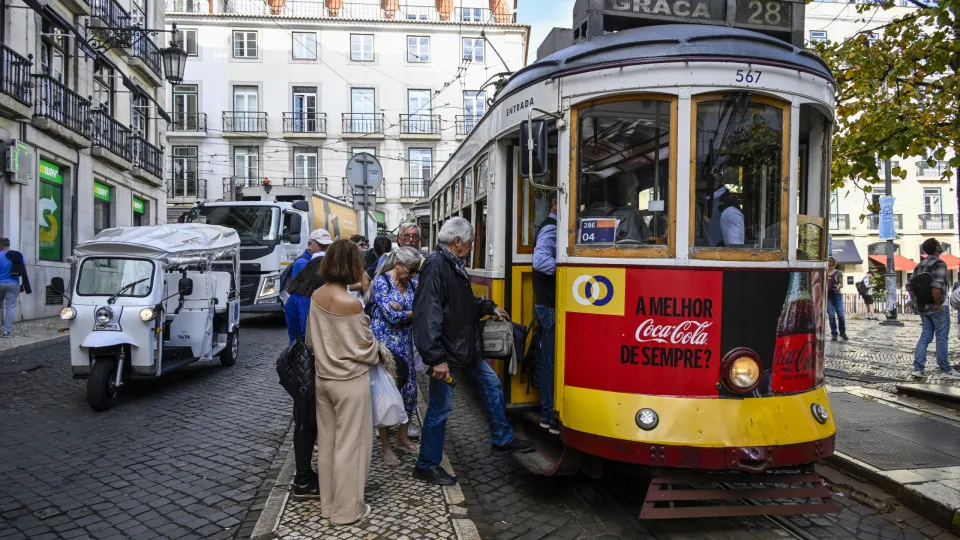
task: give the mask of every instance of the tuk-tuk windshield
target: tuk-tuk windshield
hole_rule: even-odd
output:
[[[86,258],[80,268],[77,287],[77,294],[84,296],[91,296],[146,297],[151,293],[153,283],[154,263],[148,260],[138,259],[110,258]]]

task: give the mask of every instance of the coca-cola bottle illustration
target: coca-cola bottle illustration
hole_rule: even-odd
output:
[[[811,389],[815,386],[816,333],[810,273],[798,271],[791,273],[787,293],[779,320],[771,377],[771,388],[774,393],[793,393]]]

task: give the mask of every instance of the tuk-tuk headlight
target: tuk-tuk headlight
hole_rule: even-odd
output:
[[[147,307],[140,310],[139,315],[140,319],[145,322],[152,320],[155,317],[155,313],[153,309],[149,307]]]
[[[95,315],[96,319],[99,323],[104,324],[110,321],[113,317],[113,311],[108,307],[104,306],[96,310]]]
[[[60,313],[60,318],[63,320],[71,320],[75,319],[77,315],[77,311],[73,307],[68,306],[63,308]]]

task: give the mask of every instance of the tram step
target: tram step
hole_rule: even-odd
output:
[[[664,519],[760,515],[786,515],[828,513],[838,511],[837,505],[832,500],[832,492],[824,486],[822,478],[817,473],[766,473],[762,474],[674,472],[652,478],[640,514],[640,519]]]
[[[580,469],[581,455],[577,450],[563,445],[558,436],[549,434],[547,430],[539,427],[539,413],[528,413],[522,415],[522,427],[523,435],[534,444],[536,451],[523,454],[513,454],[514,458],[525,468],[535,474],[545,476],[556,476],[577,474]]]

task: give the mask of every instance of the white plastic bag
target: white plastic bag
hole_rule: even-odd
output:
[[[370,370],[370,377],[373,417],[374,427],[387,427],[407,423],[408,418],[404,408],[402,397],[393,380],[382,365],[376,364]]]

